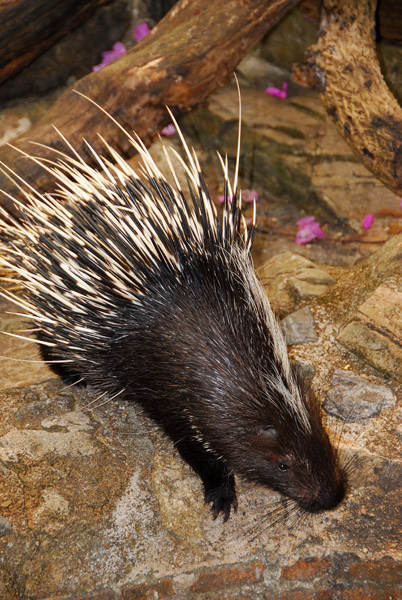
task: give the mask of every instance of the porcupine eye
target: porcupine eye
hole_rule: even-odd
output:
[[[279,462],[278,464],[277,462],[277,467],[280,472],[285,472],[289,470],[290,469],[290,465],[288,463],[284,462]]]

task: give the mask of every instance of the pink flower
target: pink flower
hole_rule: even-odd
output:
[[[254,201],[258,201],[259,197],[259,193],[257,191],[245,189],[241,190],[242,200],[242,201],[246,203],[250,203]],[[224,204],[224,195],[220,195],[217,199],[220,203]],[[231,199],[228,195],[228,199],[231,203]]]
[[[92,71],[97,71],[101,69],[109,64],[126,52],[126,48],[125,48],[124,44],[118,41],[113,45],[112,50],[106,51],[102,53],[102,62],[92,67]]]
[[[282,86],[282,89],[281,89],[274,87],[269,87],[265,89],[265,93],[270,95],[273,96],[283,99],[287,98],[287,93],[288,83],[285,81]]]
[[[138,43],[150,32],[150,28],[146,22],[144,22],[139,24],[135,27],[134,34],[135,39],[136,43]]]
[[[250,203],[254,201],[258,201],[259,197],[258,191],[245,189],[246,190],[242,190],[242,201],[246,203]]]
[[[368,230],[371,226],[373,222],[374,216],[373,212],[365,216],[362,222],[362,226],[364,230]]]
[[[300,245],[305,244],[311,241],[316,238],[326,238],[325,234],[322,232],[320,224],[317,222],[315,222],[315,216],[307,216],[297,221],[298,229],[295,240],[296,244]]]
[[[168,137],[169,137],[175,134],[176,132],[176,128],[174,124],[172,123],[163,128],[161,131],[161,135]]]

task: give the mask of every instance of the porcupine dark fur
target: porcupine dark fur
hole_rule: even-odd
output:
[[[139,176],[106,144],[111,157],[118,165],[95,154],[104,174],[86,165],[76,153],[72,158],[59,154],[53,165],[39,161],[59,179],[59,193],[47,196],[31,190],[27,194],[25,207],[19,204],[20,222],[3,214],[3,263],[17,271],[25,293],[12,299],[23,308],[39,330],[37,336],[44,361],[67,383],[88,383],[105,396],[125,398],[136,402],[170,437],[182,457],[202,479],[206,498],[215,516],[222,512],[226,520],[237,504],[233,472],[274,489],[295,500],[302,511],[314,513],[335,508],[345,496],[345,475],[320,418],[320,404],[309,389],[305,390],[290,365],[283,337],[252,265],[251,252],[254,224],[246,229],[241,212],[241,195],[237,190],[237,166],[232,190],[224,162],[225,202],[222,220],[217,215],[195,157],[187,148],[188,202],[171,167],[174,186],[167,182],[138,138],[129,138],[142,157],[143,170]]]

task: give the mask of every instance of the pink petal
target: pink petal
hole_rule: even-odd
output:
[[[400,206],[402,209],[402,198],[400,202]]]
[[[243,202],[248,203],[255,201],[258,201],[259,197],[259,193],[257,191],[245,189],[243,190],[242,188],[241,193]],[[217,201],[223,204],[224,202],[224,195],[220,195],[217,197]],[[231,202],[231,198],[229,196],[228,198],[229,202]]]
[[[176,132],[176,128],[174,124],[172,123],[163,128],[161,131],[161,135],[163,135],[167,137],[169,137],[175,134]]]
[[[139,24],[135,27],[134,34],[135,40],[138,44],[150,31],[150,28],[146,22],[142,22],[144,23]]]
[[[308,224],[316,222],[315,221],[315,217],[313,216],[307,216],[302,218],[297,221],[297,226],[298,224],[299,229],[301,229],[305,228]]]
[[[274,87],[269,87],[265,89],[265,93],[270,95],[273,96],[283,99],[287,98],[287,93],[288,83],[285,81],[282,86],[282,89],[281,89]]]
[[[269,87],[265,89],[265,93],[270,95],[273,96],[280,97],[281,93],[281,90],[277,88],[273,87]]]
[[[297,221],[298,227],[299,228],[295,240],[296,244],[301,245],[309,242],[316,238],[325,238],[325,234],[322,232],[320,224],[317,222],[315,222],[315,216],[307,216]]]
[[[223,204],[225,200],[225,196],[223,195],[219,195],[217,198],[217,200],[218,202]],[[229,195],[228,198],[229,204],[231,201],[231,199]]]
[[[112,48],[112,51],[109,51],[110,53],[114,55],[115,58],[117,58],[122,55],[126,52],[126,49],[123,43],[119,41],[116,41]]]
[[[246,203],[250,203],[254,201],[258,201],[259,197],[259,193],[257,192],[258,191],[245,189],[241,191],[242,197],[242,201]]]
[[[371,213],[367,215],[366,215],[363,220],[362,222],[362,226],[364,230],[368,230],[372,225],[374,217],[374,215],[375,214]]]
[[[113,45],[112,50],[109,50],[102,53],[102,62],[92,67],[92,71],[97,71],[101,69],[109,64],[126,52],[126,48],[125,48],[124,44],[118,41]]]

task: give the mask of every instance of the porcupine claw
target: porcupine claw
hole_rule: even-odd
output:
[[[226,522],[229,518],[232,507],[235,513],[237,510],[237,501],[234,483],[234,477],[231,475],[225,479],[221,485],[214,487],[209,487],[205,489],[205,501],[207,504],[211,504],[211,511],[215,520],[221,512],[223,515],[223,521]]]

